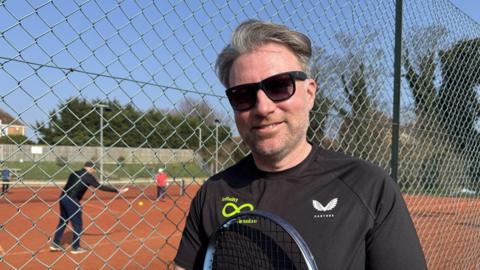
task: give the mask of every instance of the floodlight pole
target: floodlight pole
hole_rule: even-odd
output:
[[[198,152],[201,149],[202,145],[201,146],[202,140],[202,131],[200,126],[196,129],[198,129]]]
[[[103,115],[104,111],[104,109],[106,110],[110,110],[108,105],[99,103],[95,105],[95,107],[100,109],[100,160],[99,158],[100,166],[99,172],[100,174],[100,180],[103,184],[104,177],[103,164],[104,146],[103,139],[104,119]]]

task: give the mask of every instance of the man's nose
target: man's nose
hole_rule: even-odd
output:
[[[255,105],[254,108],[253,108],[258,115],[267,115],[271,113],[275,110],[276,106],[275,102],[270,99],[266,94],[263,89],[260,89],[257,93],[257,100]]]

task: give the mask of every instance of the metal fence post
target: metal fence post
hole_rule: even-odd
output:
[[[393,102],[392,136],[391,169],[391,176],[396,183],[398,183],[398,171],[399,137],[400,99],[401,77],[401,67],[402,45],[402,12],[403,0],[396,0],[395,32],[394,61],[394,84],[393,91],[394,89]]]

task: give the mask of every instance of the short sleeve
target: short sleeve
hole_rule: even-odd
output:
[[[405,203],[397,185],[392,179],[388,177],[384,179],[375,210],[375,217],[374,226],[367,236],[366,248],[367,254],[366,269],[376,270],[377,269],[407,269],[412,270],[423,269],[427,269],[426,263],[420,243],[414,226]]]
[[[180,244],[177,254],[174,260],[177,265],[187,269],[202,269],[205,252],[208,244],[208,237],[205,232],[202,220],[202,212],[205,196],[205,185],[203,185],[192,201],[185,225]]]

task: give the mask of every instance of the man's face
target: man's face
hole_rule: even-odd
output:
[[[96,173],[96,169],[93,167],[86,167],[87,172],[93,175]]]
[[[280,161],[288,155],[294,155],[307,144],[306,137],[309,119],[309,112],[313,106],[316,88],[315,80],[308,79],[304,81],[296,81],[296,90],[294,95],[288,99],[280,102],[275,102],[269,99],[263,91],[258,91],[256,105],[251,109],[244,111],[235,111],[235,118],[238,130],[241,136],[250,148],[255,158],[268,159],[272,162]],[[285,72],[294,71],[302,71],[298,58],[285,46],[275,43],[267,43],[253,51],[242,55],[234,61],[229,76],[230,87],[248,83],[255,83],[274,75]]]

